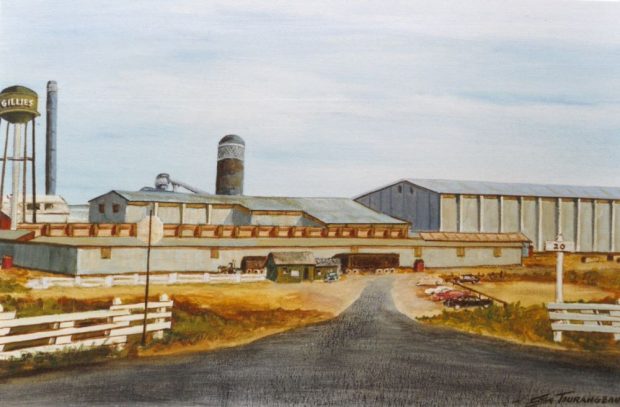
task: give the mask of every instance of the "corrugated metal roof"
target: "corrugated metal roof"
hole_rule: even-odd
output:
[[[448,180],[433,179],[406,179],[410,183],[435,192],[449,194],[492,195],[517,196],[547,197],[556,198],[578,198],[601,199],[620,199],[620,187],[582,186],[565,185],[543,184],[509,183],[474,181]]]
[[[315,258],[313,252],[273,252],[269,255],[272,257],[274,264],[279,265],[305,265],[309,264],[313,265],[316,264]]]
[[[420,232],[420,236],[423,240],[428,241],[466,242],[493,242],[497,243],[502,242],[527,242],[531,241],[522,233],[469,233],[447,232]]]
[[[194,194],[170,192],[140,191],[136,192],[114,190],[110,193],[116,193],[128,201],[147,202],[220,204],[240,205],[252,211],[300,211],[318,219],[326,224],[406,224],[406,222],[375,211],[348,198],[310,198],[276,197],[232,196]]]

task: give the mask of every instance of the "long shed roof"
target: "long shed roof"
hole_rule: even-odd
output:
[[[302,211],[326,224],[408,224],[406,222],[375,211],[348,198],[309,198],[275,197],[237,196],[194,194],[173,192],[145,191],[139,191],[135,192],[114,190],[110,192],[118,194],[129,202],[154,202],[177,203],[217,204],[240,205],[252,211]]]
[[[421,179],[411,178],[392,183],[390,186],[405,181],[415,185],[437,193],[446,194],[487,195],[521,196],[563,198],[611,199],[620,199],[620,187],[586,186],[546,184],[512,183],[477,181],[432,179]],[[360,196],[364,196],[369,193]]]

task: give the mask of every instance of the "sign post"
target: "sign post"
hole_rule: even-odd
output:
[[[564,252],[573,252],[575,248],[574,242],[564,241],[562,234],[560,233],[555,241],[545,241],[545,250],[551,252],[556,252],[557,257],[556,260],[556,303],[563,303],[563,274]],[[562,331],[558,331],[554,333],[554,340],[559,343],[562,339]]]

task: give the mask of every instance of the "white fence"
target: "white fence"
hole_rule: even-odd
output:
[[[615,341],[620,341],[620,305],[608,304],[557,303],[551,303],[546,305],[549,311],[549,319],[552,321],[551,326],[554,333],[554,340],[561,343],[562,337],[562,332],[572,331],[573,332],[584,332],[609,333],[614,334]]]
[[[51,287],[103,287],[124,286],[145,285],[146,281],[146,275],[133,274],[131,275],[113,275],[102,277],[45,277],[38,279],[29,280],[25,286],[34,289],[47,289]],[[175,273],[167,274],[152,274],[150,277],[150,284],[180,284],[203,283],[242,283],[262,281],[265,280],[265,274],[217,274],[203,273],[197,274]]]
[[[4,312],[0,305],[0,360],[18,358],[25,354],[34,353],[46,353],[71,349],[77,349],[111,345],[122,347],[127,341],[127,336],[142,333],[144,324],[144,303],[130,304],[121,304],[120,300],[115,299],[114,304],[107,310],[101,310],[20,318],[15,318],[15,312]],[[158,302],[148,302],[147,325],[147,332],[154,332],[154,338],[162,338],[164,330],[171,328],[171,322],[173,302],[165,294],[160,297]],[[29,332],[12,334],[16,330]],[[13,349],[5,350],[8,346]]]

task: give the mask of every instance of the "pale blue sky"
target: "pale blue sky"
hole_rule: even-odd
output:
[[[158,171],[208,190],[214,190],[217,142],[224,134],[237,133],[247,141],[245,193],[254,195],[351,196],[404,177],[606,185],[619,185],[620,123],[620,3],[572,1],[354,1],[273,2],[140,0],[136,1],[0,0],[0,88],[21,83],[39,92],[44,113],[45,83],[52,78],[59,83],[59,192],[75,204],[115,188],[133,190],[152,183]],[[44,133],[44,120],[39,120],[39,135]]]

